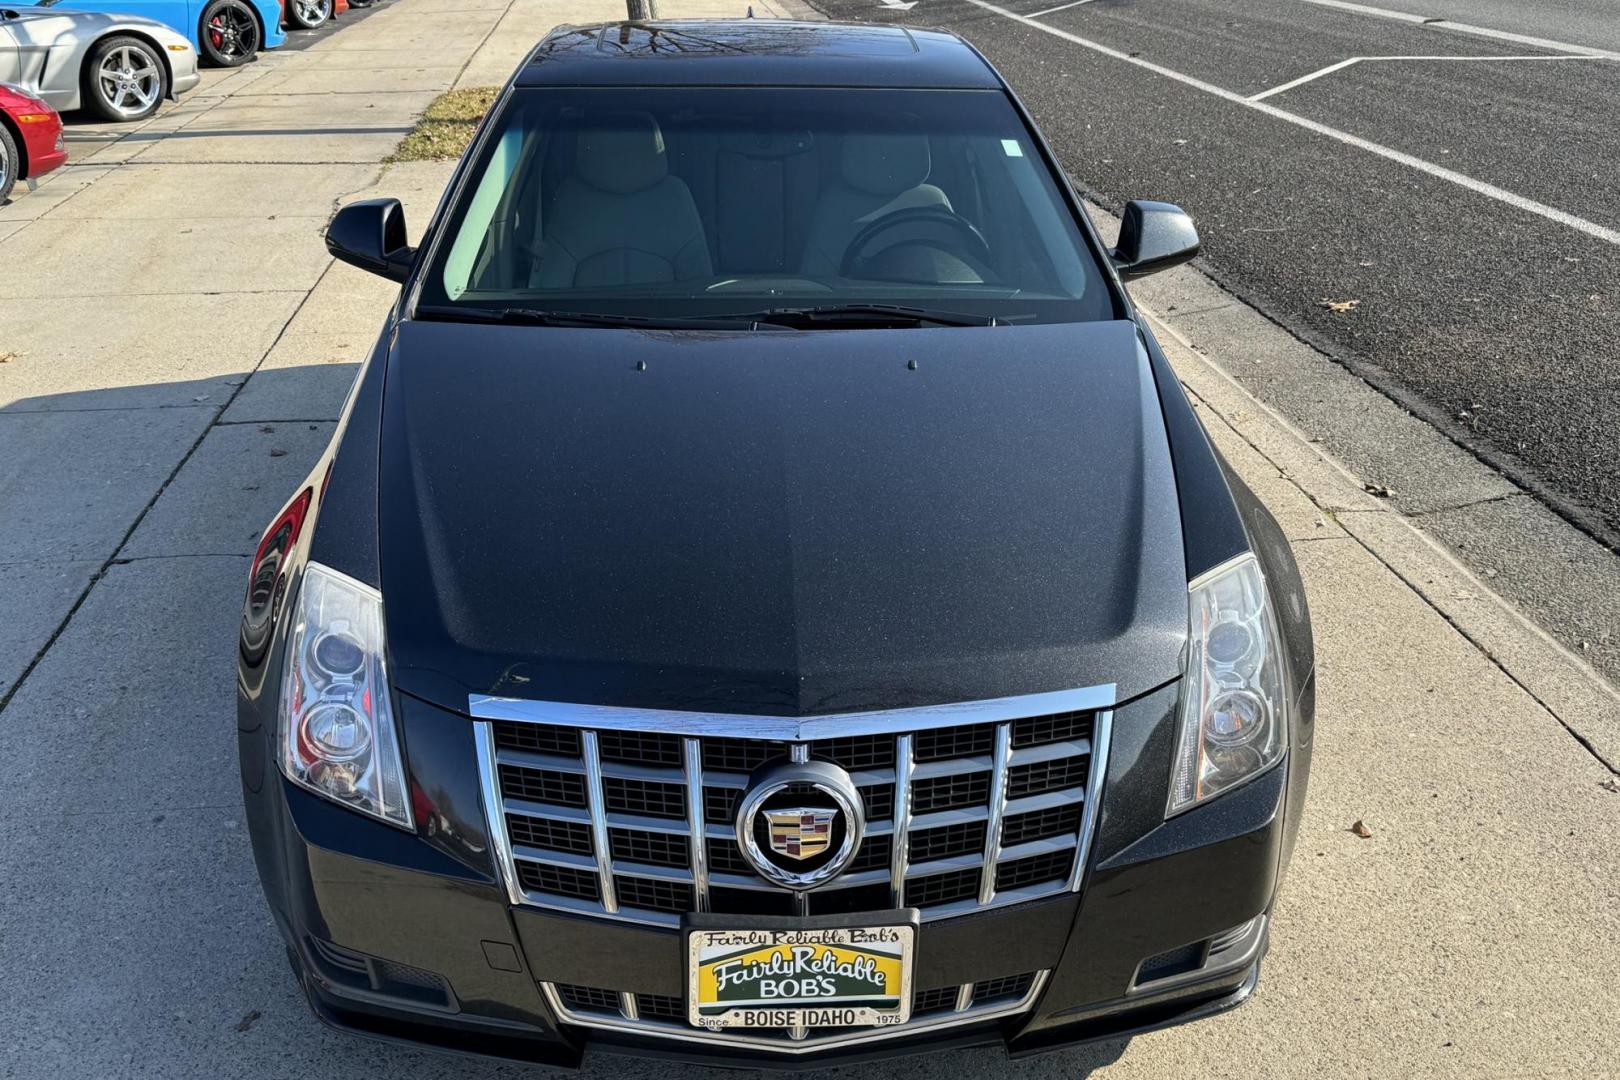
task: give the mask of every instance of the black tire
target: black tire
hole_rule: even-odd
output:
[[[262,45],[263,33],[254,10],[243,0],[213,0],[204,9],[199,21],[198,34],[201,57],[213,66],[224,67],[236,67],[253,60]]]
[[[17,144],[6,125],[0,123],[0,204],[4,204],[21,172],[22,160]]]
[[[335,0],[286,0],[285,18],[289,26],[304,29],[315,29],[330,21],[333,14]]]
[[[124,35],[113,35],[98,41],[92,49],[85,63],[81,79],[83,107],[100,118],[114,122],[143,120],[156,112],[169,88],[167,64],[155,46],[140,38]]]

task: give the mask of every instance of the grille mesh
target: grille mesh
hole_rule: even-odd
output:
[[[519,859],[517,865],[520,878],[525,888],[586,900],[600,900],[600,887],[597,873],[574,868],[534,863]]]
[[[1021,998],[1029,992],[1036,976],[1032,973],[1003,977],[974,983],[972,990],[972,1001],[975,1005],[1005,998]]]
[[[1081,785],[1085,783],[1087,776],[1087,758],[1065,758],[1011,767],[1008,773],[1007,789],[1009,798],[1017,798]]]
[[[986,832],[986,823],[981,821],[955,824],[912,833],[909,838],[909,858],[914,864],[966,854],[980,854],[985,850]]]
[[[921,732],[914,736],[914,754],[917,761],[926,762],[981,755],[991,753],[994,746],[995,730],[993,725],[976,725]]]
[[[559,995],[570,1008],[581,1011],[618,1013],[620,1009],[620,999],[616,992],[598,988],[559,983],[555,985]]]
[[[1082,804],[1074,803],[1019,815],[1009,816],[1004,823],[1002,845],[1008,847],[1027,842],[1077,832],[1082,822]]]
[[[709,822],[719,824],[730,824],[734,819],[736,806],[741,793],[737,789],[714,787],[704,787],[705,819]]]
[[[948,1009],[954,1009],[960,988],[953,986],[917,991],[913,999],[913,1016]]]
[[[687,838],[682,835],[636,830],[612,829],[609,834],[611,854],[614,859],[646,864],[666,866],[687,866],[690,861]]]
[[[551,803],[571,807],[584,807],[586,803],[584,779],[577,774],[534,769],[516,766],[502,765],[500,771],[502,792],[506,797]]]
[[[912,814],[919,814],[984,805],[988,800],[990,780],[989,772],[980,772],[933,777],[915,781],[912,788]]]
[[[811,757],[834,762],[847,770],[854,771],[892,767],[895,761],[895,741],[893,735],[866,735],[818,741],[811,744],[810,751]]]
[[[1093,714],[1089,712],[1071,712],[1043,716],[1022,718],[1013,722],[1011,733],[1011,746],[1018,748],[1055,742],[1077,740],[1090,737],[1093,725]]]
[[[608,812],[657,817],[685,818],[685,796],[683,787],[677,783],[608,777],[604,781],[604,794]]]
[[[621,905],[680,914],[692,910],[692,887],[689,883],[673,882],[660,879],[615,875],[615,887]]]
[[[1008,891],[1055,879],[1066,879],[1072,865],[1072,850],[1066,850],[1041,854],[1002,864],[996,870],[996,887],[998,891]]]
[[[907,879],[905,897],[908,906],[923,908],[971,898],[977,895],[980,882],[980,870],[970,869]]]
[[[684,1021],[686,1017],[682,999],[678,997],[644,994],[636,994],[637,1011],[640,1016],[669,1021]]]
[[[589,826],[579,823],[546,818],[536,818],[523,815],[508,814],[506,818],[509,834],[514,842],[534,847],[585,854],[591,854],[593,850]]]
[[[570,757],[578,757],[581,748],[578,730],[551,725],[498,721],[495,725],[495,739],[497,746],[522,751]]]
[[[662,733],[610,730],[599,732],[598,738],[600,754],[604,760],[650,765],[679,766],[682,760],[681,741],[678,737]]]
[[[859,789],[863,803],[864,811],[868,821],[886,820],[892,817],[894,804],[893,787],[886,785],[870,785]]]

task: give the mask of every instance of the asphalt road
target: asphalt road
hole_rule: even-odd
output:
[[[1602,56],[1554,59],[1551,49],[1303,0],[1088,0],[1043,14],[1063,0],[923,0],[907,12],[881,7],[872,0],[817,0],[830,17],[946,26],[977,44],[1018,89],[1078,185],[1112,208],[1133,197],[1168,199],[1190,210],[1205,240],[1204,266],[1217,280],[1498,466],[1611,544],[1620,536],[1620,300],[1619,59]],[[1516,8],[1500,32],[1599,47],[1620,36],[1620,7],[1572,25],[1566,6]],[[1493,7],[1409,0],[1480,25]],[[1355,57],[1368,58],[1284,90],[1278,88]]]

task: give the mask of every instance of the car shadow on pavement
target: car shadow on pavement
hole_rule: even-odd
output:
[[[183,381],[12,397],[0,414],[0,538],[8,563],[1,577],[0,712],[0,950],[7,975],[0,996],[7,1064],[20,1076],[343,1077],[359,1076],[492,1078],[543,1075],[542,1070],[375,1042],[325,1029],[304,1005],[260,889],[243,817],[237,763],[235,632],[257,536],[312,467],[329,439],[357,364],[309,364]],[[1119,1058],[1127,1043],[1112,1041],[1010,1064],[997,1049],[838,1067],[839,1078],[937,1077],[941,1073],[1076,1080]],[[585,1075],[626,1080],[718,1075],[707,1070],[605,1055],[586,1058]],[[0,368],[0,387],[51,383],[23,352]]]

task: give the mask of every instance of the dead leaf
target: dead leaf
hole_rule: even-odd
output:
[[[1352,311],[1358,307],[1361,302],[1359,299],[1339,300],[1332,300],[1324,299],[1318,302],[1320,306],[1336,313],[1344,313]]]
[[[1364,490],[1378,497],[1385,498],[1395,497],[1396,490],[1386,485],[1368,482],[1363,484]]]
[[[275,430],[274,425],[266,424],[260,427],[260,433],[273,433]]]
[[[1372,831],[1366,826],[1362,820],[1358,819],[1350,827],[1349,831],[1361,839],[1367,839],[1372,837]]]
[[[263,1015],[257,1010],[252,1010],[244,1016],[242,1020],[237,1023],[235,1027],[238,1032],[247,1032]]]
[[[17,357],[17,354],[13,352],[7,351],[5,352],[0,352],[0,363],[5,363]]]
[[[1598,785],[1605,790],[1614,793],[1620,793],[1620,779],[1611,778]]]
[[[276,458],[286,456],[287,452],[285,449],[277,448],[272,448],[269,452],[269,456]]]

